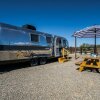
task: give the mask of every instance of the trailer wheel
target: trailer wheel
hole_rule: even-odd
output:
[[[31,63],[30,61],[31,66],[39,65],[38,64],[38,58],[31,59]]]
[[[45,57],[41,57],[39,60],[39,64],[42,65],[46,64],[47,60],[47,58]]]

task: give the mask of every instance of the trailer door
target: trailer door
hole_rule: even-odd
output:
[[[58,37],[55,37],[54,40],[54,53],[55,57],[58,57],[62,55],[61,53],[62,47],[62,39]]]

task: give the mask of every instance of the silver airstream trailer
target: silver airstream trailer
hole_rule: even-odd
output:
[[[31,64],[34,65],[35,65],[39,63],[41,64],[45,64],[47,59],[53,57],[58,57],[62,56],[61,51],[62,48],[64,47],[64,48],[68,47],[68,42],[65,38],[57,36],[52,36],[52,34],[45,33],[36,31],[36,30],[21,27],[17,27],[12,25],[1,23],[0,24],[0,64],[9,63],[16,61],[31,61]]]

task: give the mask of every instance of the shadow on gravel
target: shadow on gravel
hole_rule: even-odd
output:
[[[10,72],[9,71],[20,69],[23,68],[30,67],[29,63],[27,62],[23,63],[18,63],[12,64],[0,65],[0,74],[2,74],[6,72]]]
[[[4,65],[0,65],[0,74],[1,74],[11,71],[24,68],[33,67],[38,67],[40,65],[34,66],[30,66],[29,62],[23,62],[25,63],[20,63],[10,64]],[[47,60],[47,63],[52,63],[57,61],[57,59],[55,58],[53,59],[51,59]]]

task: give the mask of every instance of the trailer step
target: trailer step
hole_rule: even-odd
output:
[[[59,59],[58,57],[58,62],[61,63],[62,63],[66,62],[70,60],[70,57],[65,58],[61,57]]]

